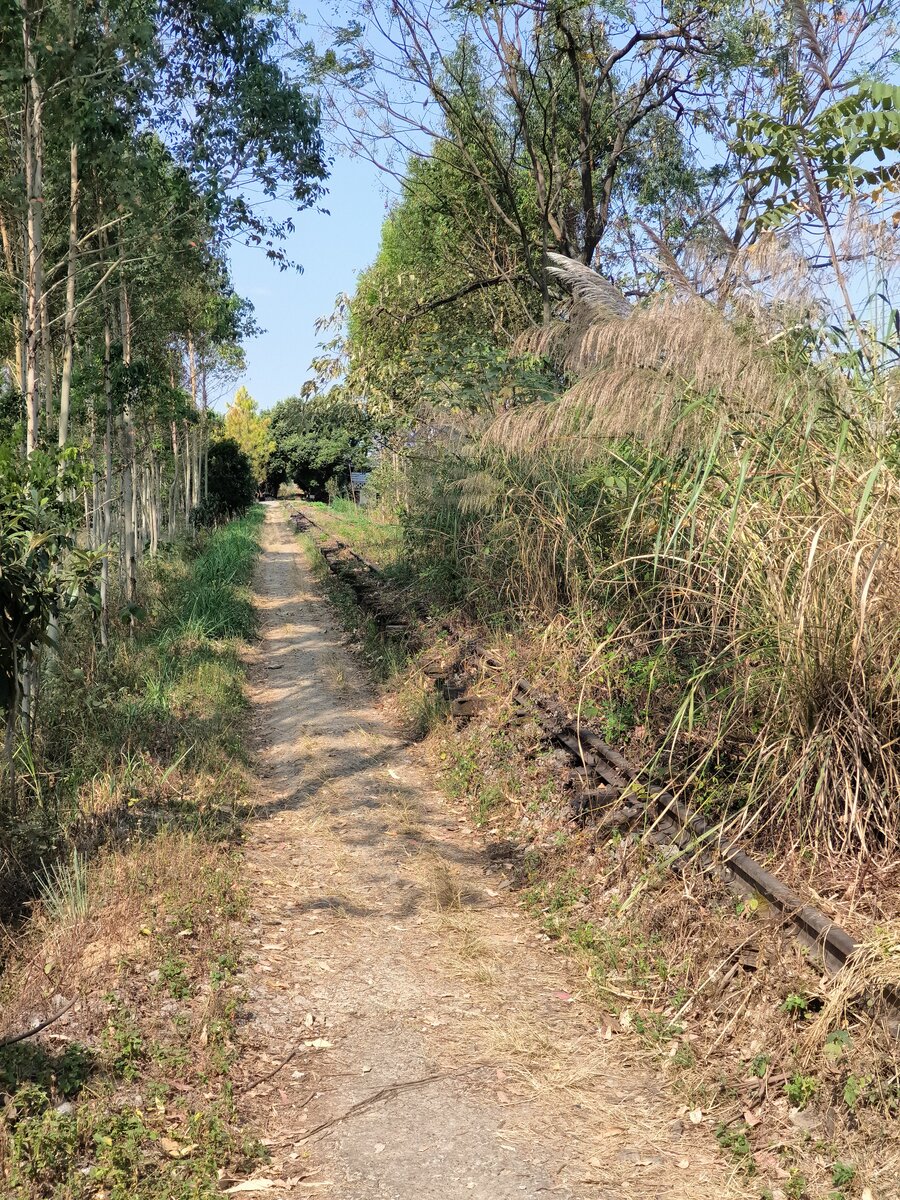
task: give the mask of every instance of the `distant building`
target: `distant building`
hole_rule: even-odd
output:
[[[366,471],[350,471],[350,485],[349,490],[351,499],[358,504],[360,501],[360,495],[361,491],[368,479],[370,472]]]

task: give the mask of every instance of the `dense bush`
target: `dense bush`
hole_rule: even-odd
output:
[[[250,460],[233,439],[226,438],[214,443],[209,449],[208,462],[208,489],[206,499],[195,512],[195,521],[200,524],[214,524],[233,517],[245,511],[256,499],[256,481]]]
[[[371,422],[365,410],[352,401],[333,402],[326,397],[314,401],[292,396],[278,404],[271,414],[270,431],[276,445],[269,458],[267,487],[275,495],[282,483],[291,480],[312,500],[327,500],[330,484],[336,477],[342,486],[349,484],[349,470],[365,468],[373,436]]]
[[[17,438],[0,443],[0,712],[12,712],[21,686],[22,676],[36,647],[46,636],[52,621],[74,600],[95,564],[96,557],[76,547],[76,535],[80,521],[79,507],[68,498],[84,477],[84,470],[74,449],[61,453],[36,451],[26,459]]]

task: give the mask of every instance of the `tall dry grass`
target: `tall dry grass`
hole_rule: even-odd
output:
[[[681,698],[659,750],[687,790],[714,770],[727,782],[721,810],[765,837],[798,839],[818,847],[880,856],[900,839],[900,534],[900,491],[884,396],[858,389],[820,358],[799,355],[794,310],[756,320],[748,303],[711,304],[697,295],[666,298],[640,311],[603,309],[595,320],[577,295],[569,323],[537,332],[525,348],[549,350],[573,377],[572,386],[557,400],[505,411],[466,456],[458,453],[420,486],[410,520],[412,550],[426,574],[444,570],[475,609],[547,621],[563,610],[581,625],[589,648],[588,664],[628,638],[663,649],[681,680]]]

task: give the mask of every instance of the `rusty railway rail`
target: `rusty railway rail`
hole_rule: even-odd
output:
[[[781,882],[734,843],[722,840],[718,828],[687,806],[675,793],[654,781],[587,727],[575,725],[527,681],[519,679],[512,686],[521,712],[537,720],[549,742],[566,751],[583,776],[585,787],[573,796],[573,816],[580,821],[594,821],[599,829],[643,827],[643,836],[658,846],[675,869],[681,869],[689,861],[714,874],[737,896],[762,898],[830,975],[836,974],[853,954],[858,945],[844,929]],[[417,643],[406,618],[373,605],[369,598],[383,580],[380,570],[339,540],[331,537],[331,549],[319,547],[331,571],[350,586],[362,607],[374,615],[386,633],[402,633],[411,645]],[[458,680],[476,661],[482,669],[505,670],[505,664],[472,643],[448,666],[436,665],[424,668],[449,701],[452,715],[466,719],[478,710],[478,697],[468,697],[466,685]],[[894,1036],[900,1036],[900,997],[887,996],[887,1022]],[[290,517],[298,530],[313,526],[329,537],[326,530],[302,511]],[[362,580],[346,567],[347,559],[358,562],[366,574]]]
[[[412,636],[408,619],[397,613],[400,595],[388,586],[380,568],[361,555],[345,542],[333,535],[305,511],[299,510],[290,514],[290,520],[298,532],[306,532],[311,528],[323,535],[326,541],[318,545],[318,549],[330,571],[353,591],[362,608],[375,618],[382,630],[392,636]]]

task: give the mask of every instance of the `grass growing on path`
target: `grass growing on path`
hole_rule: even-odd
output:
[[[133,638],[119,636],[106,656],[91,662],[87,638],[74,636],[45,688],[42,735],[33,746],[35,791],[41,796],[47,861],[29,926],[14,945],[0,989],[0,1031],[15,1033],[77,998],[77,1005],[42,1035],[0,1049],[0,1194],[11,1199],[198,1200],[220,1194],[221,1177],[243,1178],[259,1157],[259,1149],[234,1126],[230,1074],[236,1052],[230,1035],[243,992],[236,978],[241,952],[239,919],[245,905],[236,846],[244,784],[241,738],[244,718],[242,647],[256,627],[249,591],[262,512],[254,509],[244,518],[169,553],[146,574],[142,599],[147,615]]]
[[[319,502],[304,502],[303,507],[309,510],[311,516],[329,533],[345,541],[361,554],[380,567],[387,567],[397,563],[402,547],[402,527],[397,523],[389,523],[376,516],[366,507],[338,498],[327,504]]]

